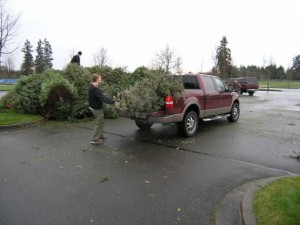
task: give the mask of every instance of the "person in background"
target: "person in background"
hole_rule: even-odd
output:
[[[93,74],[92,79],[92,81],[89,86],[88,93],[88,99],[89,107],[92,111],[95,117],[95,125],[93,134],[92,139],[90,143],[93,144],[102,144],[104,139],[103,135],[104,117],[103,107],[103,103],[111,104],[115,104],[117,102],[116,101],[105,96],[103,92],[99,87],[102,81],[102,78],[100,74]]]
[[[237,92],[239,95],[241,90],[241,85],[236,81],[238,80],[234,80],[233,85],[233,91]]]
[[[82,53],[83,52],[79,51],[76,56],[75,54],[72,58],[70,63],[75,63],[79,65],[80,65],[80,58],[82,54]]]

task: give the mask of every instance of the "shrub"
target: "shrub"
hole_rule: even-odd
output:
[[[73,84],[70,83],[67,79],[63,78],[61,74],[52,70],[46,70],[44,75],[46,76],[42,85],[41,92],[39,99],[42,106],[41,114],[47,119],[53,117],[57,119],[62,120],[67,119],[70,114],[71,110],[71,102],[77,95],[77,91]]]
[[[115,119],[119,117],[119,116],[114,106],[106,104],[105,103],[103,107],[104,113],[104,117],[107,119]]]
[[[3,111],[5,111],[5,109],[10,109],[8,108],[12,107],[11,99],[13,95],[13,91],[11,91],[13,90],[9,91],[3,96],[2,97],[0,100],[0,112]]]
[[[112,85],[117,85],[121,83],[122,81],[128,74],[125,70],[127,69],[125,68],[120,67],[114,68],[114,69],[108,66],[101,67],[99,66],[95,66],[87,69],[93,74],[96,73],[103,75],[102,76],[104,84],[111,86]]]
[[[126,73],[124,68],[118,67],[120,68],[115,68],[110,72],[106,74],[104,74],[104,83],[108,85],[113,85],[120,84],[122,81],[125,76],[126,78],[127,73]]]
[[[142,80],[149,75],[150,71],[145,67],[139,67],[131,74],[125,72],[123,68],[118,68],[111,70],[110,71],[107,67],[105,71],[98,71],[102,74],[105,74],[104,82],[102,85],[103,90],[104,90],[106,95],[110,97],[114,97],[119,95],[119,93],[123,92],[127,89],[128,89],[136,83]],[[104,108],[104,112],[105,118],[108,118],[113,119],[118,117],[118,115],[117,111],[114,106],[109,105],[105,105]]]
[[[123,82],[126,86],[133,85],[137,82],[145,78],[149,73],[150,71],[145,67],[144,66],[136,68],[134,72],[131,74],[125,77],[124,81]]]
[[[76,64],[70,64],[62,71],[63,77],[70,81],[73,84],[77,91],[77,97],[71,100],[71,110],[69,116],[72,118],[83,118],[91,115],[90,111],[88,109],[88,86],[91,80],[91,73],[86,69]]]
[[[40,74],[31,74],[33,75],[25,76],[21,76],[17,84],[16,85],[11,98],[11,102],[16,111],[23,113],[40,114],[41,108],[40,99],[39,101],[39,96],[41,92],[41,85],[44,79],[44,75]]]

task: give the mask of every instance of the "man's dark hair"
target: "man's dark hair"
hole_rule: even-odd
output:
[[[78,55],[82,55],[82,52],[80,51],[79,50]]]

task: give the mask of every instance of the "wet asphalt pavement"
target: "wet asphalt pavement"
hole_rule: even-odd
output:
[[[105,143],[100,146],[89,145],[89,141],[92,134],[93,122],[74,124],[50,123],[37,127],[22,129],[0,131],[0,225],[84,225],[88,224],[111,225],[167,225],[171,224],[190,225],[213,225],[216,206],[230,190],[251,180],[274,176],[300,174],[300,161],[291,157],[293,151],[300,152],[300,90],[287,90],[282,92],[257,92],[252,96],[244,95],[240,97],[241,107],[241,115],[238,123],[228,123],[225,118],[200,124],[200,128],[196,136],[189,138],[181,138],[175,125],[156,125],[148,131],[138,130],[133,121],[126,118],[105,121]]]

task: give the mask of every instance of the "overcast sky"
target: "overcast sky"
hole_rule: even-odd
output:
[[[129,73],[141,65],[150,66],[157,52],[163,49],[168,45],[183,61],[182,67],[184,71],[201,72],[209,71],[213,65],[212,57],[223,36],[226,36],[231,53],[234,65],[239,66],[255,65],[259,66],[268,65],[271,61],[286,68],[292,66],[292,58],[300,53],[300,0],[294,0],[150,0],[47,0],[8,0],[7,3],[14,14],[20,13],[19,27],[17,42],[20,48],[14,56],[16,68],[20,68],[23,58],[21,50],[27,38],[36,50],[38,40],[46,38],[52,46],[54,68],[61,69],[69,63],[71,54],[82,51],[81,63],[84,67],[94,65],[93,57],[100,48],[106,49],[112,67],[127,66]],[[37,54],[34,50],[33,57]]]

